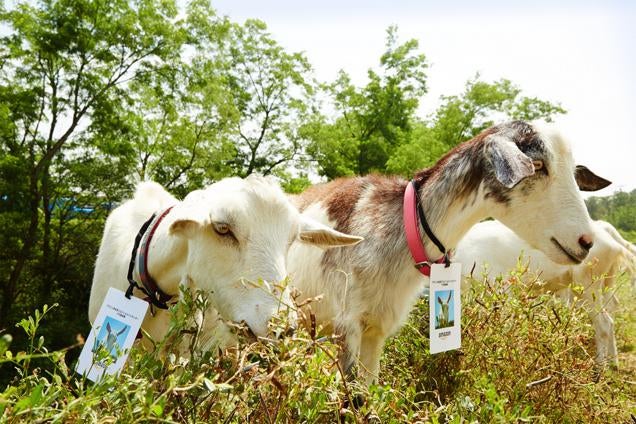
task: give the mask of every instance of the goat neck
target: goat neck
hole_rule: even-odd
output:
[[[447,250],[453,249],[472,226],[489,216],[494,202],[487,202],[481,182],[483,173],[482,166],[484,159],[478,147],[470,143],[466,145],[461,145],[439,161],[435,166],[419,172],[414,178],[419,187],[418,192],[420,202],[431,230]],[[426,250],[431,258],[439,258],[443,254],[422,230],[423,242]]]

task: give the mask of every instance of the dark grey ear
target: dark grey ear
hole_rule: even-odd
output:
[[[582,165],[577,165],[575,171],[575,177],[577,184],[582,191],[597,191],[606,187],[610,185],[612,182],[605,179],[596,175],[586,167]]]
[[[486,140],[485,152],[490,161],[497,180],[507,188],[512,188],[523,179],[534,174],[534,167],[531,159],[520,150],[515,143],[503,136],[499,135],[492,135]]]

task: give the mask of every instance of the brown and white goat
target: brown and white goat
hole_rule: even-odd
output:
[[[414,178],[419,187],[419,198],[432,231],[447,248],[452,248],[473,225],[489,216],[496,217],[518,233],[521,237],[559,263],[579,263],[586,257],[591,244],[589,217],[576,183],[595,189],[602,180],[583,167],[579,168],[575,179],[575,167],[569,145],[560,135],[550,129],[539,131],[534,125],[516,121],[492,127],[450,151],[431,168],[420,171]],[[402,326],[428,278],[424,278],[415,267],[405,239],[402,216],[403,198],[408,181],[398,177],[371,175],[363,177],[344,178],[310,188],[294,200],[304,214],[342,231],[362,236],[366,240],[352,248],[318,252],[294,243],[288,257],[288,267],[293,283],[306,298],[324,295],[322,301],[310,303],[317,321],[327,329],[343,335],[345,342],[340,364],[350,373],[358,357],[364,380],[369,383],[378,376],[380,357],[385,340]],[[423,242],[430,258],[437,260],[443,253],[424,235]]]

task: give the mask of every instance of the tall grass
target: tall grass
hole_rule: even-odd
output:
[[[7,334],[0,337],[0,363],[13,365],[16,378],[0,393],[0,422],[10,422],[317,422],[475,422],[630,422],[636,413],[636,355],[633,346],[636,322],[633,294],[627,284],[620,288],[621,308],[616,318],[622,369],[600,371],[595,366],[592,328],[584,311],[568,308],[549,294],[534,295],[513,274],[511,292],[503,294],[499,285],[477,280],[463,296],[463,349],[431,356],[428,352],[428,302],[424,298],[417,304],[406,327],[387,344],[382,361],[381,383],[368,389],[343,379],[337,364],[338,339],[302,328],[291,338],[255,341],[239,329],[240,349],[201,353],[196,348],[196,339],[192,340],[193,310],[206,304],[191,298],[176,313],[170,337],[156,346],[160,354],[134,349],[123,372],[96,385],[74,373],[65,360],[65,351],[47,352],[45,341],[36,335],[40,321],[54,317],[55,311],[48,308],[21,322],[16,330],[26,331],[32,345],[28,352],[11,352]],[[192,350],[189,360],[179,356],[176,347],[181,337],[190,337]],[[283,318],[271,324],[281,330],[287,325]],[[354,401],[364,397],[362,406]]]

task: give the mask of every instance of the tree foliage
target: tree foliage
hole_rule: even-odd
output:
[[[619,191],[610,196],[604,197],[591,197],[586,200],[586,204],[590,214],[593,219],[601,219],[612,223],[622,234],[625,237],[633,243],[636,243],[636,189],[629,192]]]
[[[294,161],[301,154],[303,147],[303,139],[299,133],[299,127],[305,119],[314,89],[308,74],[312,68],[301,53],[288,53],[267,34],[265,23],[255,20],[248,20],[243,27],[237,26],[230,39],[229,58],[230,62],[226,74],[228,86],[232,93],[232,105],[237,119],[230,137],[236,150],[233,166],[235,173],[241,176],[246,176],[256,171],[266,175],[271,173],[280,165]]]
[[[116,111],[128,100],[127,83],[155,71],[158,65],[179,54],[185,32],[175,21],[177,10],[173,2],[134,1],[63,0],[21,3],[1,13],[0,22],[10,28],[10,33],[0,40],[3,62],[0,78],[0,90],[3,120],[1,140],[3,187],[4,208],[13,217],[5,228],[16,249],[3,249],[1,278],[0,326],[6,325],[12,305],[23,296],[33,296],[38,302],[59,290],[70,293],[74,289],[64,286],[49,269],[64,269],[63,265],[81,258],[83,263],[92,263],[79,252],[95,252],[95,240],[91,240],[91,250],[84,250],[80,244],[68,249],[78,238],[64,238],[67,229],[90,224],[89,220],[78,220],[54,207],[72,198],[77,203],[88,192],[104,194],[110,183],[115,183],[116,197],[121,197],[122,181],[115,181],[128,159],[119,155],[113,159],[108,150],[122,151],[107,141],[104,147],[98,137],[100,126],[117,126]],[[85,282],[81,288],[86,291],[85,281],[90,277],[90,267],[83,266],[80,280]],[[91,167],[90,178],[74,184],[87,167]],[[109,179],[103,186],[96,177],[100,171],[106,171]],[[27,293],[29,285],[38,288]],[[87,231],[78,231],[79,237]]]
[[[412,40],[399,44],[397,36],[397,27],[390,27],[387,31],[387,39],[385,50],[380,59],[380,71],[368,70],[369,82],[363,87],[356,87],[351,81],[349,75],[342,70],[335,82],[326,86],[326,90],[333,98],[337,114],[332,123],[320,114],[307,129],[312,141],[309,147],[309,153],[316,161],[321,174],[330,178],[343,175],[364,174],[384,171],[386,163],[392,152],[412,130],[412,120],[419,104],[419,100],[426,92],[426,70],[428,66],[425,55],[418,52],[418,41]]]
[[[379,71],[369,70],[367,85],[357,88],[345,72],[341,72],[337,80],[326,88],[334,103],[336,115],[332,120],[321,114],[305,127],[311,141],[308,150],[310,155],[317,163],[319,173],[329,178],[345,175],[366,174],[372,172],[391,172],[408,176],[417,170],[431,165],[446,151],[457,144],[470,138],[500,120],[519,119],[527,120],[542,119],[550,121],[554,115],[566,112],[561,106],[538,98],[523,96],[519,87],[504,79],[490,83],[480,80],[479,75],[468,81],[464,91],[458,95],[442,96],[440,105],[432,116],[422,120],[417,114],[422,97],[427,92],[426,77],[427,62],[424,55],[418,52],[418,44],[415,39],[399,44],[396,27],[390,27],[387,33],[386,51],[381,57]]]
[[[420,169],[430,166],[446,151],[458,144],[471,138],[499,121],[514,119],[528,120],[543,119],[550,122],[555,114],[566,113],[561,106],[540,99],[523,96],[520,89],[508,80],[504,79],[490,83],[481,81],[478,76],[468,81],[464,90],[460,95],[442,96],[441,103],[429,121],[419,122],[420,129],[398,147],[387,163],[387,170],[407,176]]]

